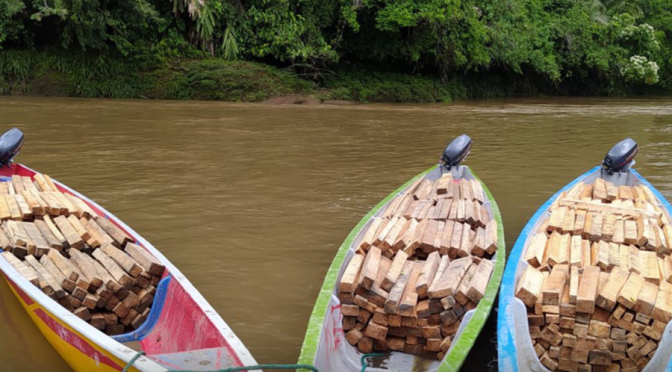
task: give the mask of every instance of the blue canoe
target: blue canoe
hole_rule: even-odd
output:
[[[618,185],[636,186],[641,185],[648,187],[657,199],[658,206],[669,219],[672,214],[672,205],[649,182],[630,166],[634,164],[634,157],[637,152],[637,144],[630,139],[621,142],[608,153],[602,166],[597,166],[580,176],[560,190],[539,208],[523,229],[508,258],[500,290],[497,326],[498,356],[499,371],[549,371],[540,361],[535,352],[530,336],[527,318],[527,307],[522,301],[514,296],[516,285],[527,265],[523,257],[530,239],[550,216],[549,209],[554,202],[580,182],[592,185],[598,177]],[[665,371],[672,372],[672,321],[666,327],[656,352],[643,371]],[[610,175],[609,162],[610,154],[625,151],[624,146],[635,146],[628,149],[633,153],[618,160],[618,164],[611,164],[611,166],[620,166],[620,170]]]

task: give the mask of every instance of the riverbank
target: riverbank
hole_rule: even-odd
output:
[[[336,104],[382,102],[430,103],[457,100],[514,96],[587,95],[616,95],[645,93],[633,89],[612,91],[610,87],[594,87],[576,90],[576,85],[559,86],[529,75],[499,75],[495,72],[466,74],[448,79],[436,76],[375,70],[370,66],[340,65],[332,69],[306,72],[290,68],[280,68],[262,63],[246,61],[228,61],[195,55],[190,58],[148,54],[122,57],[103,54],[4,50],[0,55],[0,95],[102,98],[166,99],[171,100],[213,100],[237,102],[265,102],[279,104]],[[666,94],[662,92],[648,90],[648,94]]]

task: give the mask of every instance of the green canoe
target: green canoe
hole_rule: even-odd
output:
[[[423,178],[435,180],[443,174],[445,166],[437,165],[423,172],[407,182],[389,195],[364,216],[347,237],[340,247],[328,271],[312,312],[298,363],[314,365],[322,372],[362,371],[363,354],[347,342],[342,326],[343,317],[340,312],[341,304],[337,294],[339,281],[346,267],[356,252],[354,243],[358,244],[374,218],[384,212],[395,197],[402,194],[419,180]],[[450,347],[441,361],[426,359],[404,353],[386,351],[379,355],[365,358],[365,362],[368,366],[366,371],[456,371],[460,369],[483,327],[491,311],[500,284],[505,263],[505,246],[501,215],[497,205],[491,193],[469,167],[457,164],[452,171],[455,180],[461,179],[474,180],[481,183],[484,196],[483,206],[487,209],[490,218],[497,221],[497,241],[498,251],[491,258],[494,267],[483,297],[475,308],[466,312]]]

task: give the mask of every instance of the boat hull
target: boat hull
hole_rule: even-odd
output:
[[[498,366],[500,371],[514,372],[523,371],[548,371],[540,362],[533,349],[529,333],[526,308],[522,301],[514,296],[516,283],[522,273],[521,260],[529,239],[537,229],[540,222],[549,209],[552,203],[563,193],[582,181],[592,182],[594,178],[599,177],[601,167],[597,166],[580,176],[561,189],[540,207],[528,222],[521,232],[509,256],[500,290],[497,326],[498,356]],[[664,371],[672,372],[672,323],[668,323],[657,352],[642,372]],[[672,207],[662,194],[637,172],[631,169],[627,176],[632,184],[641,184],[646,186],[654,193],[669,216],[672,215]]]
[[[208,370],[257,364],[246,348],[224,321],[178,269],[147,241],[121,221],[91,200],[53,179],[57,187],[82,199],[99,215],[107,218],[135,239],[137,244],[143,247],[165,265],[166,273],[157,287],[157,293],[147,321],[138,329],[131,333],[110,337],[94,328],[61,306],[24,278],[4,259],[0,259],[0,270],[15,295],[40,331],[75,372],[110,371],[121,371],[138,352],[122,343],[135,342],[147,355],[137,359],[128,371]],[[7,177],[14,174],[32,177],[36,172],[22,165],[13,165],[11,169],[0,169],[0,177]],[[192,367],[195,359],[201,364]]]
[[[345,340],[342,325],[341,305],[336,295],[336,284],[344,269],[343,265],[355,254],[351,247],[371,219],[397,195],[420,178],[440,170],[435,166],[423,172],[407,182],[389,195],[364,216],[341,245],[328,271],[315,304],[309,323],[298,363],[315,365],[321,372],[358,371],[362,369],[360,362],[361,354]],[[441,361],[435,361],[414,357],[407,354],[393,352],[387,356],[384,365],[370,366],[367,371],[403,370],[448,372],[459,370],[466,358],[490,313],[498,290],[505,264],[503,224],[497,204],[484,183],[483,188],[488,198],[491,211],[498,224],[498,245],[502,250],[493,257],[495,266],[484,296],[475,309],[466,313],[456,338],[445,358]],[[468,167],[463,167],[470,178],[480,181]]]

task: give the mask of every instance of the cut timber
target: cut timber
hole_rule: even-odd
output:
[[[83,257],[87,255],[75,249],[71,249],[69,253],[71,257],[71,260],[84,275],[90,280],[90,284],[96,289],[103,285],[103,281],[96,269],[86,257]]]
[[[434,277],[433,281],[429,284],[429,288],[428,291],[431,291],[435,289],[439,284],[439,280],[441,276],[445,271],[450,264],[450,260],[448,256],[446,255],[441,257],[438,268]]]
[[[554,266],[558,264],[568,263],[567,250],[562,249],[564,248],[562,241],[563,236],[558,231],[554,231],[551,235],[548,241],[548,247],[546,253],[547,261],[550,266]]]
[[[399,303],[397,313],[403,316],[411,316],[415,315],[415,308],[418,301],[418,297],[416,287],[417,280],[421,272],[425,262],[420,262],[416,261],[410,274],[407,282],[406,287],[402,296]]]
[[[96,223],[112,237],[115,241],[121,247],[125,246],[127,242],[134,242],[134,239],[132,238],[122,230],[109,220],[105,218],[100,216],[96,216],[95,219]]]
[[[87,229],[83,226],[79,219],[74,215],[71,215],[67,217],[67,219],[70,224],[83,241],[88,241],[91,237],[91,236]]]
[[[632,309],[635,305],[637,301],[640,291],[645,282],[645,281],[641,276],[636,273],[630,273],[628,279],[621,290],[618,296],[617,302],[629,309]]]
[[[447,194],[448,190],[452,183],[453,179],[452,174],[448,173],[449,174],[444,174],[438,179],[437,188],[437,194],[441,195],[443,194]]]
[[[43,219],[43,220],[56,239],[60,242],[63,247],[67,247],[68,246],[68,242],[66,238],[65,237],[56,226],[56,225],[50,216],[44,214]]]
[[[616,304],[619,292],[626,282],[628,278],[628,272],[618,267],[614,267],[610,273],[606,284],[599,293],[596,300],[596,306],[600,307],[608,311],[612,311]]]
[[[381,284],[381,288],[387,291],[391,290],[398,279],[404,265],[407,260],[408,256],[405,252],[399,250],[396,254]]]
[[[470,257],[465,257],[452,261],[438,279],[438,281],[431,286],[428,293],[430,298],[440,299],[454,294],[458,287],[463,276],[473,261]]]
[[[463,226],[462,235],[459,249],[457,253],[458,257],[465,257],[470,255],[470,251],[472,246],[472,241],[471,237],[472,231],[469,225],[465,223]]]
[[[585,268],[581,277],[577,294],[576,305],[576,312],[593,314],[595,307],[595,302],[597,294],[600,272],[600,268],[596,266],[589,266]]]
[[[93,255],[112,276],[118,283],[125,287],[129,289],[133,287],[135,281],[131,277],[127,275],[125,271],[120,267],[117,264],[113,259],[108,256],[100,249],[93,250]]]
[[[31,220],[33,217],[32,209],[30,207],[23,196],[19,194],[14,195],[17,204],[21,213],[23,220]]]
[[[410,224],[410,220],[408,220],[403,217],[399,217],[384,239],[381,243],[381,247],[385,249],[393,248],[399,237],[399,235],[404,233]],[[131,244],[130,242],[126,245]]]
[[[395,284],[391,290],[390,290],[388,298],[384,306],[386,312],[392,314],[396,313],[403,294],[405,290],[407,282],[412,271],[414,267],[414,261],[406,261],[398,278]]]
[[[381,244],[390,231],[394,226],[399,218],[399,217],[394,216],[396,217],[393,217],[386,223],[384,227],[377,232],[377,236],[374,240],[373,245],[377,246],[383,250],[385,250],[390,247],[388,247],[382,248]]]
[[[48,256],[61,271],[65,277],[76,283],[79,278],[79,270],[75,267],[73,263],[62,255],[62,254],[55,250],[48,251]]]
[[[579,267],[575,266],[570,266],[569,287],[569,303],[575,305],[576,303],[578,292],[580,280]]]
[[[572,233],[574,229],[575,220],[575,216],[576,214],[574,209],[570,208],[565,214],[562,225],[561,231],[565,233]]]
[[[548,231],[561,231],[563,226],[563,222],[568,209],[567,207],[557,208],[552,210],[549,222]]]
[[[47,241],[36,226],[36,225],[30,222],[22,222],[20,223],[24,230],[27,234],[34,243],[36,248],[35,255],[36,257],[40,257],[48,252],[51,248]]]
[[[655,305],[658,293],[658,286],[652,283],[648,282],[644,282],[642,287],[640,291],[635,305],[633,309],[638,313],[650,316],[652,312]]]
[[[633,192],[632,187],[623,185],[618,187],[618,190],[619,198],[625,200],[634,200],[634,196]]]
[[[498,247],[498,227],[497,222],[494,218],[486,224],[485,231],[485,246],[484,248],[488,254],[494,254]]]
[[[381,288],[381,285],[385,278],[386,274],[389,270],[391,265],[391,260],[385,257],[381,257],[381,259],[376,278],[372,286],[370,291],[366,295],[367,300],[372,303],[379,307],[383,306],[388,297],[388,292]]]
[[[360,269],[364,260],[364,256],[357,254],[355,254],[350,261],[339,283],[339,291],[348,292],[353,292],[358,282]],[[128,251],[128,247],[131,243],[127,244],[127,253]]]
[[[45,222],[46,221],[35,219],[34,224],[37,228],[46,241],[49,247],[56,249],[60,251],[63,247],[62,243],[56,238]]]
[[[437,273],[441,259],[439,252],[434,252],[429,254],[426,261],[421,274],[420,275],[416,284],[416,288],[419,298],[423,298],[427,297],[427,293],[430,285],[433,281]]]
[[[594,185],[593,194],[593,199],[603,200],[607,200],[607,188],[606,183],[603,179],[599,178],[598,177],[595,181]]]
[[[59,284],[62,288],[71,293],[75,290],[76,287],[74,282],[66,277],[63,273],[47,255],[43,255],[40,259],[40,263]]]
[[[569,250],[569,262],[570,266],[577,267],[582,267],[582,240],[581,236],[571,236],[571,242]]]
[[[569,199],[561,199],[559,202],[559,206],[569,207],[573,207],[580,210],[585,210],[589,212],[611,213],[624,216],[636,218],[640,216],[644,216],[649,218],[660,219],[662,214],[659,212],[654,212],[641,209],[613,206],[613,205],[594,202]]]
[[[14,195],[4,195],[4,198],[8,207],[11,217],[12,220],[19,221],[23,220],[23,216]]]
[[[658,264],[657,256],[655,252],[641,250],[638,252],[640,275],[647,281],[656,284],[660,283],[660,272]]]
[[[478,266],[477,270],[468,287],[466,295],[469,299],[475,303],[479,303],[479,302],[483,297],[485,293],[491,275],[494,268],[494,264],[491,260],[484,259]]]
[[[542,293],[543,274],[535,268],[528,266],[522,275],[518,283],[515,296],[525,303],[529,307],[533,307],[537,300],[541,299]]]
[[[381,251],[379,248],[372,246],[367,254],[363,265],[361,277],[361,282],[363,287],[370,290],[376,277],[380,263],[381,257]]]
[[[59,216],[53,219],[54,222],[65,237],[70,247],[81,250],[84,246],[84,243],[79,235],[75,230],[68,220],[65,216]]]
[[[66,294],[58,281],[54,277],[50,275],[49,271],[44,268],[37,260],[34,256],[30,255],[25,257],[25,261],[43,278],[52,289],[56,298],[63,298]]]
[[[95,217],[97,215],[89,205],[84,201],[78,197],[70,194],[65,194],[66,198],[68,198],[75,206],[78,209],[82,212],[82,216],[79,217],[84,217],[88,219],[91,218]]]
[[[525,260],[533,267],[538,268],[542,264],[546,249],[548,239],[545,233],[541,232],[533,236],[528,245],[525,256]]]
[[[456,222],[453,229],[451,241],[448,253],[449,257],[453,258],[457,257],[457,254],[461,246],[461,241],[463,233],[464,226],[462,223]]]
[[[656,301],[650,317],[654,319],[664,323],[668,323],[672,317],[672,290],[669,283],[664,282],[664,285],[661,286],[657,295]]]
[[[609,268],[609,264],[610,252],[609,243],[604,241],[600,241],[598,242],[594,242],[591,247],[592,254],[591,266],[599,266],[603,271],[607,271]]]
[[[128,255],[123,251],[109,244],[103,244],[100,248],[128,273],[134,278],[137,278],[144,270],[133,258]]]
[[[552,270],[542,289],[542,305],[559,305],[559,301],[569,275],[569,266],[565,264],[558,264]]]
[[[472,279],[474,278],[474,274],[476,273],[477,265],[472,264],[468,268],[462,277],[460,283],[455,292],[452,296],[459,304],[464,305],[469,301],[468,297],[466,295],[467,291]]]
[[[26,279],[34,285],[39,287],[39,281],[37,272],[29,265],[25,262],[21,261],[13,254],[9,252],[1,252],[0,255],[4,257],[14,269]]]

